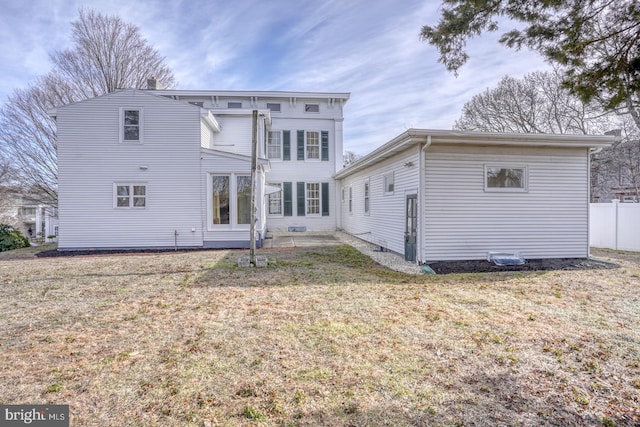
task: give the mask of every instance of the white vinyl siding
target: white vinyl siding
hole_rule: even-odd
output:
[[[335,231],[337,225],[338,209],[340,205],[340,191],[336,189],[332,176],[336,171],[336,153],[341,153],[341,145],[337,148],[336,143],[342,143],[342,122],[324,119],[305,119],[284,117],[292,111],[287,109],[288,103],[282,105],[283,111],[281,115],[272,115],[272,129],[290,130],[290,144],[291,161],[270,161],[271,171],[267,173],[269,182],[292,183],[293,216],[268,216],[267,226],[270,231],[287,231],[289,227],[305,227],[309,231]],[[297,187],[297,182],[312,183],[329,183],[329,215],[310,215],[298,216],[296,207],[298,198]],[[322,131],[328,131],[329,151],[329,161],[314,160],[306,162],[298,161],[297,130],[304,130],[304,136],[309,131],[316,131],[321,138]],[[326,112],[337,114],[339,109],[333,109]],[[301,113],[300,103],[297,107],[297,114]]]
[[[345,202],[342,209],[341,226],[345,231],[362,239],[384,247],[400,254],[404,254],[404,243],[406,194],[417,194],[419,175],[419,170],[418,166],[410,167],[404,167],[404,163],[411,162],[417,166],[418,162],[417,149],[406,151],[347,177],[342,180],[341,184],[352,190],[352,214],[349,210],[349,203]],[[393,193],[385,193],[384,176],[393,175],[395,188]],[[369,182],[369,214],[365,214],[364,192],[365,182]]]
[[[58,143],[60,235],[58,244],[60,249],[156,247],[189,247],[202,245],[202,218],[200,212],[200,182],[199,178],[201,141],[200,109],[195,106],[148,94],[143,91],[124,90],[107,95],[68,105],[57,109]],[[131,109],[132,104],[144,111],[142,122],[145,143],[120,143],[119,135],[123,109]],[[114,208],[114,184],[134,184],[146,182],[145,209]]]
[[[213,134],[213,143],[211,147],[213,149],[241,155],[251,156],[252,127],[251,116],[245,115],[241,115],[237,116],[233,115],[216,115],[216,119],[223,130],[219,133]]]
[[[588,181],[588,149],[481,147],[455,147],[431,146],[426,155],[424,233],[426,260],[485,259],[488,251],[518,251],[526,258],[586,257],[588,245],[587,223]],[[497,164],[527,165],[528,192],[485,192],[485,165]]]

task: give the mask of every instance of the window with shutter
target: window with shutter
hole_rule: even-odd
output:
[[[321,184],[322,190],[321,189],[322,203],[322,216],[328,216],[330,215],[329,210],[329,183],[326,182]]]
[[[324,161],[328,161],[329,159],[329,140],[328,131],[322,131],[321,134],[321,160]]]
[[[305,183],[303,182],[297,182],[297,215],[300,216],[305,216]]]
[[[292,216],[292,182],[283,182],[283,206],[284,216]]]
[[[297,134],[297,160],[303,160],[305,159],[304,148],[304,131],[298,129]]]
[[[287,131],[283,131],[283,160],[287,161],[291,160],[291,140],[290,131],[286,130]]]

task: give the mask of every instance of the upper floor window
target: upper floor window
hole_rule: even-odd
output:
[[[240,102],[228,102],[228,108],[230,109],[234,109],[232,108],[238,109],[242,108],[242,103]]]
[[[319,104],[305,104],[305,112],[308,113],[319,113]]]
[[[270,159],[282,159],[282,140],[280,131],[269,131],[267,141],[267,157]]]
[[[267,103],[266,106],[271,112],[281,112],[281,104],[279,103]]]
[[[393,193],[394,191],[394,172],[392,171],[383,175],[383,189],[384,193]]]
[[[511,191],[522,192],[527,190],[527,170],[526,166],[507,166],[485,165],[485,191]]]
[[[315,131],[306,131],[306,159],[313,159],[320,160],[320,143],[319,132]]]
[[[121,133],[120,137],[122,142],[142,142],[142,110],[138,108],[123,108],[121,111]]]
[[[364,211],[367,215],[368,214],[370,210],[370,184],[368,178],[364,183]]]
[[[115,208],[142,208],[146,207],[146,185],[142,184],[115,184]]]

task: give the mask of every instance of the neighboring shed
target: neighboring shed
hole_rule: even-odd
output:
[[[526,258],[580,258],[589,256],[588,226],[589,222],[589,163],[591,150],[608,146],[613,143],[613,137],[603,136],[489,133],[410,129],[333,176],[341,189],[342,205],[340,229],[405,256],[409,260],[419,262],[446,260],[486,259],[489,252],[518,252]]]

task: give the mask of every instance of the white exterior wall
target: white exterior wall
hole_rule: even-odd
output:
[[[201,120],[201,147],[207,149],[212,149],[213,147],[213,136],[214,134],[209,127],[205,124],[204,120]]]
[[[212,149],[249,156],[251,156],[252,128],[252,115],[234,116],[227,116],[215,115],[216,119],[220,125],[221,129],[220,133],[213,134],[212,143]]]
[[[221,133],[212,133],[210,146],[203,143],[203,147],[249,156],[251,152],[251,113],[254,108],[268,115],[267,104],[274,103],[280,104],[280,111],[270,111],[271,130],[291,130],[291,161],[270,159],[271,171],[266,173],[266,183],[276,183],[291,182],[293,189],[293,216],[267,215],[266,224],[269,231],[286,231],[290,227],[305,227],[309,231],[335,231],[337,224],[339,201],[334,181],[332,177],[334,173],[342,168],[343,134],[343,101],[339,99],[331,99],[323,96],[315,97],[296,97],[284,92],[279,96],[272,94],[263,97],[260,92],[234,95],[227,93],[220,95],[213,91],[206,94],[191,94],[187,91],[157,91],[163,95],[178,97],[181,102],[199,102],[214,115],[221,128]],[[315,215],[297,216],[297,182],[306,182],[329,183],[329,216]],[[313,160],[297,161],[297,145],[296,130],[313,131],[329,131],[329,161]],[[265,142],[264,127],[261,121],[259,128],[260,154],[264,155]],[[305,112],[305,104],[319,104],[319,112]],[[240,102],[242,109],[228,108],[228,102]]]
[[[341,211],[341,228],[346,232],[400,254],[404,254],[404,234],[406,227],[406,196],[413,194],[418,195],[419,171],[419,162],[418,147],[415,147],[353,174],[338,182],[341,195],[344,188],[344,198]],[[383,187],[383,176],[392,170],[394,174],[394,193],[385,193]],[[364,183],[368,178],[370,185],[370,212],[368,216],[364,211]],[[352,187],[353,197],[352,213],[349,212],[349,187]],[[403,166],[409,162],[413,163],[411,167]]]
[[[166,99],[138,91],[127,90],[57,108],[59,183],[59,249],[97,248],[174,247],[176,230],[178,246],[201,246],[203,234],[201,212],[200,150],[201,140],[200,111],[198,107]],[[141,183],[146,185],[146,207],[141,209],[114,208],[114,183]],[[120,143],[120,122],[121,108],[142,108],[143,143]]]
[[[337,160],[342,158],[342,150],[338,153],[335,146],[336,139],[342,139],[341,126],[339,132],[336,132],[336,122],[332,119],[309,119],[283,118],[274,114],[272,118],[272,131],[282,131],[289,130],[291,134],[291,160],[270,159],[271,171],[266,175],[267,183],[275,183],[292,182],[293,192],[292,196],[293,206],[293,216],[273,215],[267,215],[268,231],[286,231],[290,227],[304,226],[309,231],[335,231],[337,226],[337,212],[339,206],[335,197],[335,184],[332,177],[335,172]],[[298,216],[297,211],[297,182],[314,183],[329,183],[329,216],[315,215]],[[297,130],[310,131],[327,131],[329,140],[329,160],[297,160]]]
[[[425,163],[425,211],[422,218],[425,244],[423,258],[429,260],[486,259],[488,251],[518,251],[526,258],[588,257],[588,148],[525,148],[462,146],[433,146],[427,149]],[[528,169],[528,192],[489,192],[484,190],[484,164],[526,165]]]

